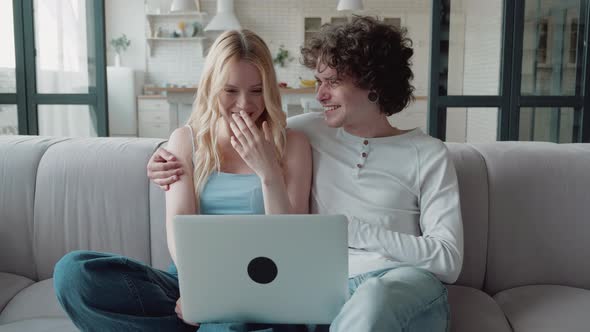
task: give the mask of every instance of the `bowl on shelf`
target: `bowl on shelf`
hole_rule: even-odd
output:
[[[311,87],[315,87],[316,83],[316,80],[308,80],[300,79],[300,83],[301,87],[305,87],[306,88]]]

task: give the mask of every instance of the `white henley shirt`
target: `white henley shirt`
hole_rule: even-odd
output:
[[[418,128],[396,136],[373,138],[365,138],[352,135],[341,128],[330,128],[324,122],[323,113],[309,113],[289,118],[288,127],[304,132],[310,140],[313,152],[313,179],[310,204],[312,214],[345,214],[349,222],[349,276],[354,276],[375,270],[404,265],[414,266],[429,271],[442,281],[448,283],[455,282],[460,272],[463,258],[463,232],[456,172],[445,145],[439,140],[428,136]]]

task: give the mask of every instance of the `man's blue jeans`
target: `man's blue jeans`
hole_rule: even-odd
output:
[[[179,295],[177,274],[152,268],[138,261],[118,255],[86,251],[75,251],[64,256],[55,266],[54,285],[59,302],[77,327],[84,331],[196,331],[196,327],[185,324],[177,316],[174,309]],[[351,297],[330,326],[308,327],[316,331],[391,331],[448,331],[449,313],[446,288],[430,273],[411,267],[401,267],[368,273],[349,279]],[[288,332],[306,330],[304,326],[232,323],[222,324],[202,324],[198,332],[231,331],[239,332],[258,331]]]

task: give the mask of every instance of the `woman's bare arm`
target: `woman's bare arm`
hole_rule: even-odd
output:
[[[192,145],[190,131],[187,127],[182,127],[175,130],[171,135],[168,144],[168,148],[169,152],[176,156],[183,172],[185,175],[176,182],[170,185],[169,189],[166,193],[166,232],[168,248],[174,262],[176,262],[176,256],[174,238],[174,227],[173,218],[177,215],[196,214],[196,201],[193,182],[192,161]]]
[[[283,164],[284,168],[283,173],[283,178],[276,178],[274,183],[267,184],[267,186],[263,186],[264,201],[267,208],[267,214],[283,213],[298,214],[305,214],[309,213],[309,200],[312,172],[312,163],[311,148],[308,140],[304,133],[289,129],[287,133],[287,144]],[[280,209],[281,205],[287,205],[287,207]],[[283,203],[287,200],[287,204]]]

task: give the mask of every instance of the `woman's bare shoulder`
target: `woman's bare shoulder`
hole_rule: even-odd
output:
[[[306,134],[301,131],[294,129],[288,128],[286,132],[287,136],[286,138],[287,140],[287,147],[292,146],[309,146],[309,141],[306,135]]]
[[[192,141],[192,135],[191,131],[188,127],[184,126],[174,130],[170,136],[166,148],[168,150],[180,158],[187,159],[192,159],[193,148]]]
[[[295,165],[306,160],[311,158],[311,146],[307,137],[303,132],[297,130],[291,129],[287,129],[287,136],[286,149],[284,159],[287,165],[291,164]]]

